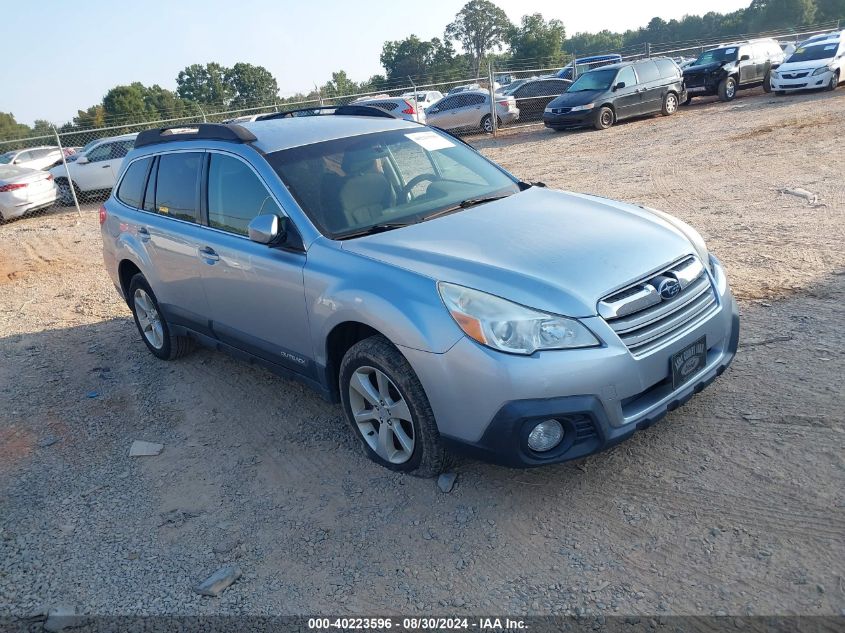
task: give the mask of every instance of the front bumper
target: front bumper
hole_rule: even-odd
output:
[[[545,126],[554,129],[564,129],[592,125],[595,109],[586,110],[559,114],[545,112],[543,116],[543,122]]]
[[[526,467],[566,461],[594,453],[625,439],[639,429],[647,427],[690,399],[723,373],[735,356],[739,338],[739,314],[720,266],[716,266],[716,281],[719,309],[705,321],[689,329],[648,355],[636,359],[600,317],[580,319],[605,343],[601,348],[540,352],[528,357],[505,354],[483,347],[465,338],[443,355],[402,349],[425,388],[443,441],[454,450],[507,466]],[[669,358],[704,335],[707,341],[706,365],[696,376],[677,390],[672,389]],[[551,417],[560,420],[566,431],[562,444],[547,453],[536,453],[527,448],[527,436],[535,423]]]
[[[684,81],[686,92],[688,96],[710,96],[718,94],[718,87],[722,77],[715,75],[705,75],[704,77],[700,76],[685,76]]]
[[[774,74],[770,79],[771,89],[780,92],[791,92],[805,90],[815,90],[826,87],[832,79],[833,72],[829,70],[821,74],[813,76],[811,72],[804,77],[792,79],[787,79],[779,76],[775,78]]]

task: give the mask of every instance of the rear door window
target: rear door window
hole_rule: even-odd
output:
[[[137,160],[130,165],[125,174],[119,186],[117,193],[117,197],[120,201],[129,206],[140,209],[142,204],[147,175],[151,158]]]
[[[258,215],[274,215],[281,216],[282,212],[263,183],[250,167],[240,160],[226,155],[212,153],[208,173],[208,222],[211,227],[239,235],[248,236],[248,224]]]
[[[659,80],[660,78],[660,73],[657,67],[653,61],[644,61],[646,62],[641,62],[636,65],[636,71],[640,79],[640,82],[644,84]]]
[[[192,222],[197,222],[199,179],[203,154],[199,152],[184,152],[160,155],[155,197],[155,212],[170,217]]]

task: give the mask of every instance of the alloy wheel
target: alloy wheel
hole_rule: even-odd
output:
[[[151,297],[142,289],[138,287],[133,296],[133,303],[136,316],[142,332],[147,341],[156,349],[161,349],[164,343],[164,335],[163,328],[160,316]]]
[[[370,366],[361,366],[351,375],[349,387],[349,402],[352,414],[359,430],[370,448],[385,461],[395,464],[403,464],[412,458],[415,446],[415,437],[413,421],[408,404],[395,385],[385,373],[378,369]]]
[[[668,94],[666,100],[666,110],[667,114],[672,114],[676,111],[677,107],[677,98],[672,94]]]

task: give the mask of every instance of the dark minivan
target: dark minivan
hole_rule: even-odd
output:
[[[645,60],[620,63],[602,67],[583,74],[561,95],[549,103],[544,112],[543,119],[545,126],[558,130],[582,126],[592,125],[597,129],[607,129],[617,121],[637,116],[659,113],[670,115],[676,111],[681,100],[685,98],[682,74],[678,66],[670,58],[653,58]]]

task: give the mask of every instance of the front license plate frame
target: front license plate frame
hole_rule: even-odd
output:
[[[694,342],[672,355],[670,359],[670,369],[672,378],[673,390],[676,390],[685,384],[702,369],[706,366],[706,358],[707,354],[706,337],[702,336]]]

